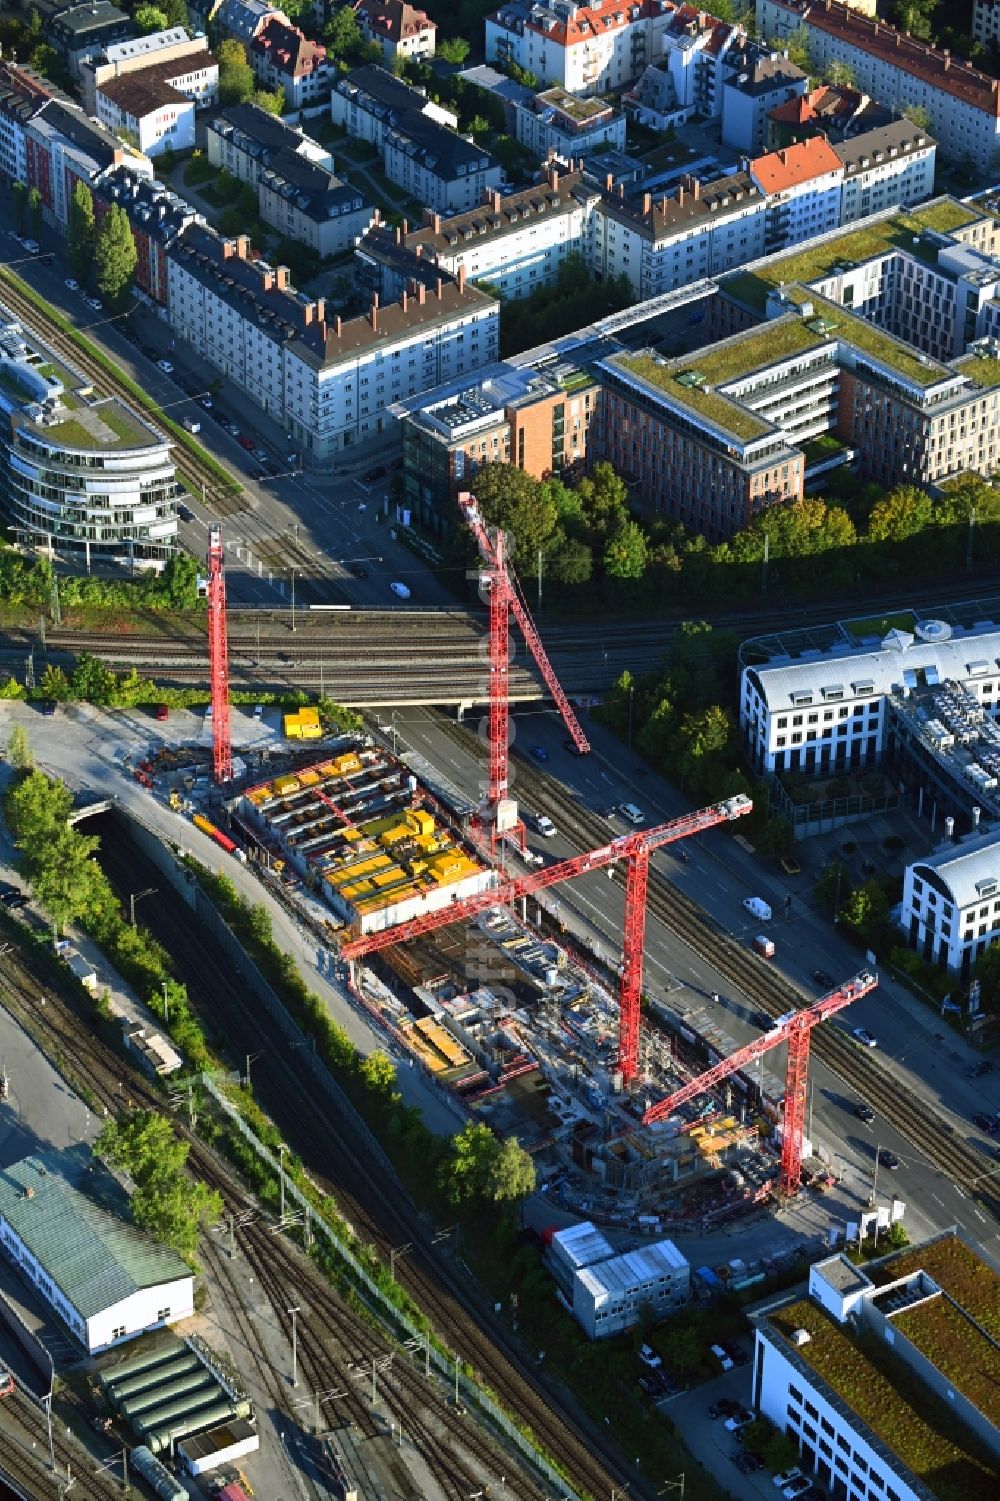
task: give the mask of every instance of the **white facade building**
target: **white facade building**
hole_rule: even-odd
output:
[[[144,70],[153,65],[185,59],[188,65],[177,69],[177,75],[190,74],[193,80],[202,74],[200,84],[190,91],[200,104],[213,102],[217,91],[218,67],[208,48],[208,40],[204,35],[190,37],[184,27],[175,27],[168,30],[133,38],[108,46],[105,50],[81,65],[81,90],[84,107],[91,116],[97,113],[96,88],[109,79]]]
[[[867,17],[837,0],[817,5],[808,0],[755,0],[759,32],[779,45],[803,26],[808,30],[810,53],[816,69],[824,74],[835,61],[850,66],[856,87],[873,98],[890,102],[898,111],[914,105],[928,110],[931,129],[948,160],[972,163],[977,172],[995,174],[994,161],[1000,142],[1000,82],[961,60],[898,31],[877,17]]]
[[[427,99],[423,92],[404,83],[378,65],[364,65],[334,83],[331,98],[331,114],[333,123],[345,129],[350,136],[367,141],[383,150],[388,133],[411,114],[421,115],[436,123],[456,128],[458,123],[457,115]]]
[[[645,0],[627,5],[613,5],[604,0],[586,5],[573,0],[511,0],[486,18],[486,62],[514,63],[535,75],[542,85],[558,84],[573,94],[601,94],[627,87],[662,50],[662,38],[676,8],[666,0]]]
[[[839,227],[845,169],[840,159],[824,137],[816,136],[756,158],[749,165],[750,176],[767,200],[765,227],[765,253],[781,250]]]
[[[452,129],[427,118],[424,114],[408,113],[388,129],[382,146],[385,175],[423,205],[440,213],[459,213],[475,207],[487,189],[498,189],[504,182],[504,169],[493,156]]]
[[[906,867],[899,923],[910,945],[928,961],[967,977],[974,963],[1000,935],[1000,835],[987,832],[957,844],[950,842],[937,852]]]
[[[992,41],[1000,38],[1000,5],[997,0],[973,0],[971,33],[972,39],[985,47]]]
[[[90,1355],[193,1314],[193,1273],[182,1259],[97,1203],[82,1187],[93,1167],[89,1149],[77,1148],[62,1152],[41,1152],[23,1159],[0,1172],[0,1246]],[[113,1180],[107,1179],[104,1187],[114,1190]],[[127,1203],[122,1195],[122,1212],[127,1214]]]
[[[626,122],[624,114],[610,104],[592,97],[582,98],[570,95],[565,89],[556,87],[535,95],[523,104],[514,105],[515,134],[519,142],[542,162],[553,154],[568,162],[604,148],[624,150],[626,143]]]
[[[608,1338],[636,1327],[651,1309],[654,1318],[661,1318],[687,1305],[690,1295],[690,1265],[671,1240],[663,1240],[583,1267],[574,1274],[572,1300],[574,1316],[590,1339]]]
[[[898,205],[906,207],[919,203],[933,194],[935,176],[937,143],[928,133],[904,118],[857,136],[850,136],[832,146],[844,168],[840,223],[847,224]]]
[[[995,1347],[985,1327],[1000,1295],[996,1272],[951,1231],[901,1255],[906,1259],[894,1274],[894,1256],[877,1263],[877,1279],[839,1253],[811,1266],[807,1298],[793,1292],[750,1313],[757,1332],[751,1404],[798,1446],[800,1468],[840,1501],[936,1501],[935,1450],[958,1493],[987,1497],[1000,1457],[997,1403],[977,1376],[995,1357]],[[902,1397],[894,1414],[895,1370],[901,1393],[917,1391],[920,1399]],[[883,1228],[891,1221],[891,1210],[885,1206],[871,1216]],[[943,1350],[935,1334],[939,1317],[949,1332]]]

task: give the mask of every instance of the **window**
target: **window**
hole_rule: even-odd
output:
[[[171,1310],[169,1306],[158,1311],[157,1316],[157,1321],[162,1321],[170,1318]]]
[[[115,1340],[123,1338],[127,1333],[126,1326],[122,1325],[112,1330],[112,1339]]]

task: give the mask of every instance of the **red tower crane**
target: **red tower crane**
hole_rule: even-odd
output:
[[[213,719],[213,774],[216,784],[223,784],[231,780],[233,774],[229,698],[228,644],[224,556],[221,527],[213,524],[209,533],[208,570],[208,634],[212,713]]]
[[[579,754],[586,754],[591,746],[554,672],[526,606],[517,589],[507,563],[505,539],[502,529],[487,526],[480,515],[474,496],[465,491],[458,496],[458,506],[475,538],[482,558],[481,583],[488,590],[489,654],[488,774],[487,802],[492,839],[520,828],[515,806],[508,797],[509,689],[510,659],[510,615],[514,615],[527,645],[560,712]]]
[[[646,891],[650,853],[658,848],[749,813],[753,802],[742,794],[647,831],[621,836],[595,851],[581,854],[524,875],[502,878],[493,888],[387,929],[349,939],[340,948],[344,959],[355,959],[459,921],[467,920],[494,906],[508,904],[553,885],[626,860],[624,949],[619,994],[620,1004],[618,1066],[626,1083],[634,1079],[638,1064],[640,1008],[642,981]]]
[[[788,1043],[780,1179],[781,1190],[789,1195],[797,1192],[800,1182],[811,1031],[816,1025],[839,1012],[876,988],[879,980],[873,972],[865,970],[803,1010],[791,1013],[775,1022],[773,1029],[722,1061],[646,1111],[642,1119],[645,1125],[667,1117],[681,1105],[708,1090],[720,1081],[782,1043]]]

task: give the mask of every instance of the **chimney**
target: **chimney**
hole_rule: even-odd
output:
[[[276,270],[276,285],[277,289],[282,290],[286,289],[288,284],[288,268],[284,266],[279,266]]]
[[[315,300],[315,316],[317,320],[321,321],[325,320],[325,298],[322,297]]]
[[[464,293],[466,284],[466,269],[464,265],[458,266],[457,281],[458,289],[460,294]]]
[[[550,173],[550,185],[553,190],[557,190],[559,185],[559,172],[554,167]]]
[[[502,200],[502,195],[498,190],[493,190],[486,193],[486,199],[490,207],[495,214],[500,212]]]
[[[617,186],[617,193],[619,200],[624,201],[624,182],[619,182]]]
[[[400,302],[404,315],[407,311],[408,305],[408,292],[404,289],[401,294]]]
[[[647,192],[643,194],[642,207],[643,216],[649,215],[652,208],[652,197],[651,193]]]
[[[980,806],[974,806],[972,809],[972,821],[973,831],[978,830],[980,826],[981,810]]]
[[[944,819],[945,833],[945,837],[948,842],[953,842],[954,838],[954,834],[955,820],[953,816],[949,816]]]
[[[417,287],[417,297],[419,305],[423,305],[426,300],[426,287],[424,283],[420,282]]]
[[[408,235],[408,221],[404,218],[402,222],[401,231],[403,239]]]
[[[369,320],[373,331],[378,331],[378,299],[377,294],[373,294],[371,306],[369,312]]]
[[[614,186],[614,181],[613,174],[607,173],[605,181],[605,188],[606,192],[611,193]]]
[[[400,227],[396,226],[394,233],[394,242],[397,246],[401,245],[402,239],[402,233]]]
[[[231,258],[235,254],[236,248],[235,243],[230,239],[223,239],[221,242],[221,252],[224,260]]]
[[[944,49],[944,58],[943,67],[945,71],[949,70],[951,65],[951,57],[949,49]]]
[[[439,276],[436,280],[436,293],[438,300],[441,300],[443,293],[443,279]]]
[[[242,259],[250,259],[251,243],[248,235],[241,235],[237,237],[237,255]]]
[[[434,222],[435,216],[434,210],[430,208],[425,208],[423,212],[423,222],[424,226],[432,226]]]
[[[678,185],[677,194],[677,200],[678,206],[682,206],[684,202],[685,192],[683,184],[682,183]]]
[[[340,314],[336,314],[334,321],[334,332],[339,339],[342,333],[342,318]]]
[[[325,346],[327,338],[327,325],[325,320],[320,320],[315,326],[322,346]]]
[[[414,248],[414,253],[416,258],[421,258],[423,254],[423,247],[421,243],[417,243]]]
[[[373,211],[373,217],[372,222],[374,227],[380,227],[381,223],[381,214],[379,209],[377,206]]]
[[[694,201],[699,201],[701,197],[701,184],[699,179],[693,176],[689,175],[688,182]]]
[[[309,303],[302,308],[303,322],[307,327],[313,323],[315,308],[315,304]]]

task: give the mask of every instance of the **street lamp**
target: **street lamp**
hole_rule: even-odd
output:
[[[129,900],[130,920],[130,924],[134,929],[136,925],[135,908],[137,902],[150,895],[157,893],[158,888],[148,888],[144,890],[136,893],[130,893]]]
[[[291,1317],[292,1321],[292,1385],[293,1389],[298,1387],[297,1355],[297,1316],[300,1311],[299,1305],[293,1305],[286,1310]]]
[[[400,1246],[390,1248],[390,1276],[395,1281],[395,1265],[397,1256],[404,1256],[408,1251],[412,1249],[412,1243],[406,1243]]]
[[[245,1087],[248,1091],[251,1085],[250,1070],[251,1063],[263,1055],[263,1050],[252,1053],[246,1053]]]
[[[291,629],[292,633],[296,633],[295,606],[295,583],[298,570],[292,569],[290,577],[291,579]]]

